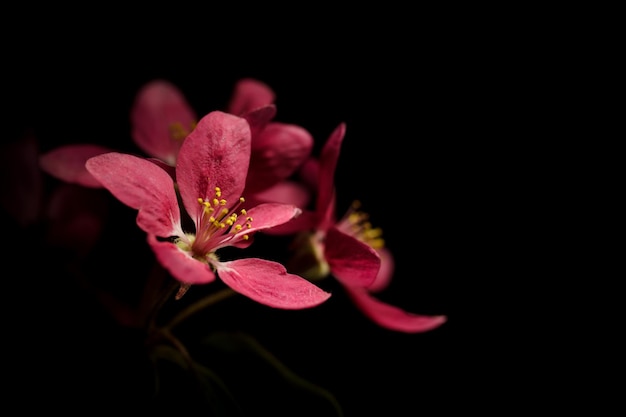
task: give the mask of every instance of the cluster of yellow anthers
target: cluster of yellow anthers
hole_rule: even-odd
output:
[[[340,223],[342,223],[349,233],[368,244],[375,249],[380,249],[384,247],[385,243],[382,237],[382,228],[373,228],[371,223],[368,221],[369,215],[364,212],[358,211],[361,205],[360,201],[357,200],[352,203],[351,207]]]
[[[220,198],[222,193],[220,187],[215,187],[215,197],[211,200],[205,200],[201,198],[198,198],[198,203],[203,206],[203,215],[208,216],[208,228],[204,231],[208,233],[219,229],[223,229],[227,227],[231,227],[230,233],[236,234],[242,230],[244,226],[241,224],[235,224],[239,216],[236,211],[245,200],[243,197],[240,197],[238,202],[232,209],[228,209],[226,200]],[[245,228],[251,228],[252,217],[247,216],[246,219]],[[248,212],[243,207],[240,211],[240,216],[246,216]],[[245,241],[250,238],[247,234],[242,237]],[[217,214],[216,213],[218,207],[223,207]],[[210,229],[212,225],[214,229]]]
[[[185,128],[180,122],[174,122],[169,125],[169,131],[171,138],[175,141],[181,141],[185,139],[196,126],[197,122],[192,122],[189,129]]]

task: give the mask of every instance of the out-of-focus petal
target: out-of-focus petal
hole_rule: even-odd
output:
[[[377,292],[387,288],[392,279],[395,268],[395,262],[392,254],[387,248],[382,248],[377,250],[381,260],[380,268],[375,281],[366,289],[372,293]]]
[[[102,146],[91,144],[75,144],[69,145],[61,146],[41,155],[39,161],[43,171],[65,182],[77,184],[87,187],[98,188],[102,188],[102,185],[89,173],[85,167],[85,163],[89,158],[112,151],[112,149]]]
[[[221,263],[217,272],[221,280],[234,290],[258,302],[271,307],[285,309],[300,309],[314,307],[327,300],[331,294],[323,290],[300,276],[287,273],[286,269],[279,263],[261,259],[251,258]]]
[[[352,236],[344,233],[335,227],[331,227],[327,232],[325,244],[325,257],[330,267],[331,274],[344,285],[360,287],[367,287],[373,283],[380,268],[380,258],[377,252],[373,248]]]
[[[236,83],[229,103],[227,109],[228,112],[236,115],[242,115],[263,106],[274,103],[275,99],[275,93],[267,84],[251,78],[243,78]]]
[[[255,206],[262,203],[281,203],[294,205],[303,209],[307,207],[312,198],[311,193],[308,188],[297,182],[288,180],[285,180],[261,192],[250,194],[246,194],[246,206],[254,207]]]
[[[253,138],[252,145],[250,166],[246,186],[247,191],[253,193],[267,188],[292,175],[310,155],[313,147],[313,137],[307,130],[297,125],[280,123],[270,123]]]
[[[320,167],[319,160],[314,157],[310,157],[303,163],[299,169],[298,174],[300,179],[302,183],[316,193],[319,181],[319,175]]]
[[[215,188],[219,187],[221,191],[220,199],[224,199],[231,205],[237,202],[241,196],[244,188],[250,160],[251,139],[249,126],[246,120],[234,115],[218,111],[213,111],[202,118],[192,133],[188,136],[180,150],[176,170],[176,177],[183,203],[186,209],[193,219],[197,218],[203,208],[198,202],[198,198],[207,199],[213,199],[215,195]]]
[[[197,120],[197,116],[180,90],[170,82],[163,80],[153,80],[142,87],[137,94],[131,110],[132,137],[136,144],[148,155],[160,159],[173,166],[176,161],[177,154],[183,141],[193,128]]]
[[[182,235],[180,220],[180,213],[173,181],[169,174],[149,160],[121,153],[111,152],[91,158],[86,163],[87,170],[120,201],[128,206],[138,210],[137,223],[142,230],[163,237],[178,236]]]
[[[375,323],[390,330],[411,333],[416,333],[430,331],[440,326],[447,321],[447,317],[443,315],[420,315],[411,313],[394,306],[384,303],[373,297],[363,288],[345,287],[346,291],[349,295],[357,307],[371,320]]]
[[[188,252],[181,251],[174,243],[166,241],[160,241],[153,235],[149,233],[147,240],[160,264],[170,272],[174,278],[183,283],[188,284],[206,284],[212,282],[216,279],[215,273],[211,270],[210,266],[191,257]]]

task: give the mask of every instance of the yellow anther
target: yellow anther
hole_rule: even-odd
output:
[[[248,235],[244,235],[243,238],[244,240],[248,240],[249,238],[249,236]]]
[[[216,197],[221,197],[221,191],[220,187],[215,187],[215,193]]]
[[[234,227],[234,231],[239,232],[242,228],[243,227],[239,224]]]
[[[218,206],[219,204],[219,200],[216,198],[213,199],[213,204],[214,206]]]
[[[248,212],[244,209],[243,208],[240,212],[242,216],[243,215],[245,216],[247,213]]]
[[[224,199],[222,199],[219,201],[220,205],[225,206],[227,203],[228,202]]]
[[[246,202],[244,201],[246,200],[242,197],[239,198],[240,203]]]
[[[199,204],[203,204],[204,202],[204,200],[203,199],[199,197],[197,200]]]

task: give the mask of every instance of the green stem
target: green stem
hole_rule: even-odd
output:
[[[207,307],[231,296],[238,293],[229,288],[225,288],[199,300],[181,311],[166,324],[166,325],[161,328],[166,331],[169,331],[195,313]]]

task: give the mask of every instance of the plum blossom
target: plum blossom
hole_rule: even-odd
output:
[[[121,202],[138,211],[136,221],[138,226],[147,233],[147,239],[158,260],[181,284],[178,299],[190,285],[212,283],[218,277],[233,290],[267,306],[288,309],[299,309],[315,306],[326,300],[330,295],[306,279],[288,272],[282,264],[259,258],[244,258],[233,260],[222,260],[217,252],[225,247],[246,248],[251,244],[255,232],[277,226],[297,216],[302,210],[290,204],[268,203],[255,206],[248,210],[243,208],[245,201],[241,194],[244,190],[250,161],[251,143],[250,126],[244,118],[220,111],[213,111],[202,118],[183,143],[178,153],[175,171],[176,180],[161,167],[144,158],[112,151],[90,158],[86,163],[87,170]],[[193,224],[193,228],[184,227],[186,215]]]
[[[377,300],[373,295],[387,287],[393,275],[394,261],[392,254],[385,246],[381,229],[372,227],[367,214],[360,210],[360,202],[355,202],[345,215],[340,218],[336,218],[336,200],[334,178],[341,147],[346,129],[345,123],[341,123],[332,133],[325,144],[318,160],[312,157],[303,165],[301,170],[303,181],[311,186],[317,187],[317,196],[313,210],[304,210],[299,217],[266,232],[272,234],[296,234],[293,243],[293,257],[287,265],[288,269],[312,280],[320,280],[331,275],[336,278],[356,305],[370,320],[387,329],[411,333],[428,331],[438,327],[446,321],[446,316],[431,316],[414,314]]]

